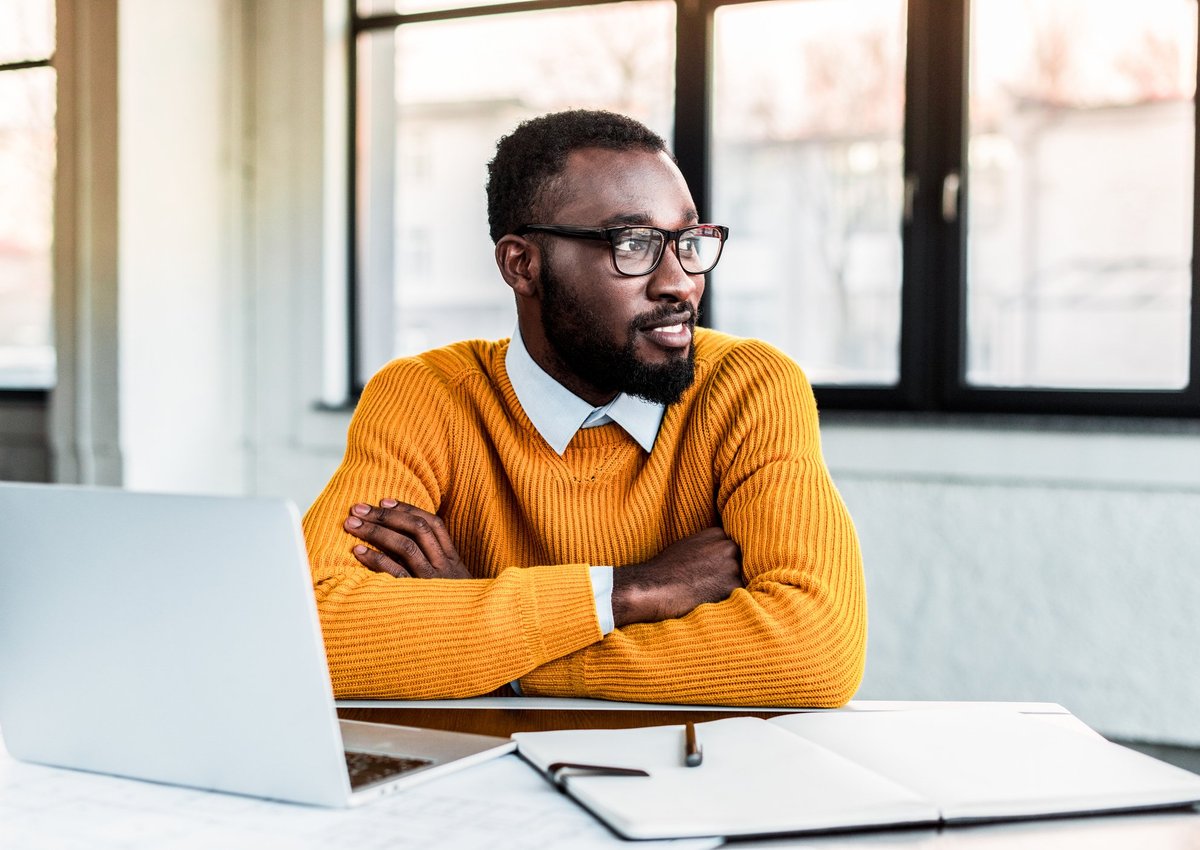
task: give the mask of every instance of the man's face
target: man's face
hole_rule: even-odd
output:
[[[541,280],[541,327],[551,363],[541,365],[576,394],[595,404],[624,392],[663,403],[674,403],[694,380],[692,336],[704,287],[704,276],[685,274],[670,242],[658,267],[648,275],[628,278],[615,271],[608,242],[545,237]],[[571,153],[562,176],[565,200],[544,224],[608,227],[624,225],[650,225],[675,230],[698,222],[694,204],[679,170],[664,153],[587,149]]]

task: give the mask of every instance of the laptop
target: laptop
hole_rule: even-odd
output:
[[[0,484],[0,731],[11,755],[26,761],[199,788],[322,806],[349,806],[513,751],[513,741],[485,736],[339,720],[336,713],[297,508],[283,499],[152,494],[59,485]]]

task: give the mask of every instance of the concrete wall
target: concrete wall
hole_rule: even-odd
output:
[[[1200,510],[1200,431],[1194,424],[1080,423],[1069,429],[1033,425],[953,425],[859,424],[842,421],[825,427],[826,454],[861,536],[869,588],[870,630],[867,672],[861,698],[1042,700],[1062,703],[1106,734],[1123,738],[1200,745],[1196,708],[1200,703],[1200,539],[1192,529]]]

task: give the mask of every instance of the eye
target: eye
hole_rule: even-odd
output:
[[[699,251],[701,246],[701,237],[694,234],[680,238],[678,245],[679,253],[694,257]]]
[[[624,228],[615,235],[612,244],[616,253],[625,256],[646,256],[654,254],[658,249],[661,239],[661,235],[653,229],[638,227]]]
[[[622,233],[613,242],[616,251],[626,254],[640,254],[645,253],[651,249],[651,240],[643,236],[632,233]]]

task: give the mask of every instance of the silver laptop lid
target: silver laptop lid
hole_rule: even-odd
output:
[[[285,500],[142,494],[109,489],[0,484],[0,723],[8,749],[18,758],[49,764],[299,802],[344,806],[350,791],[297,509]]]

